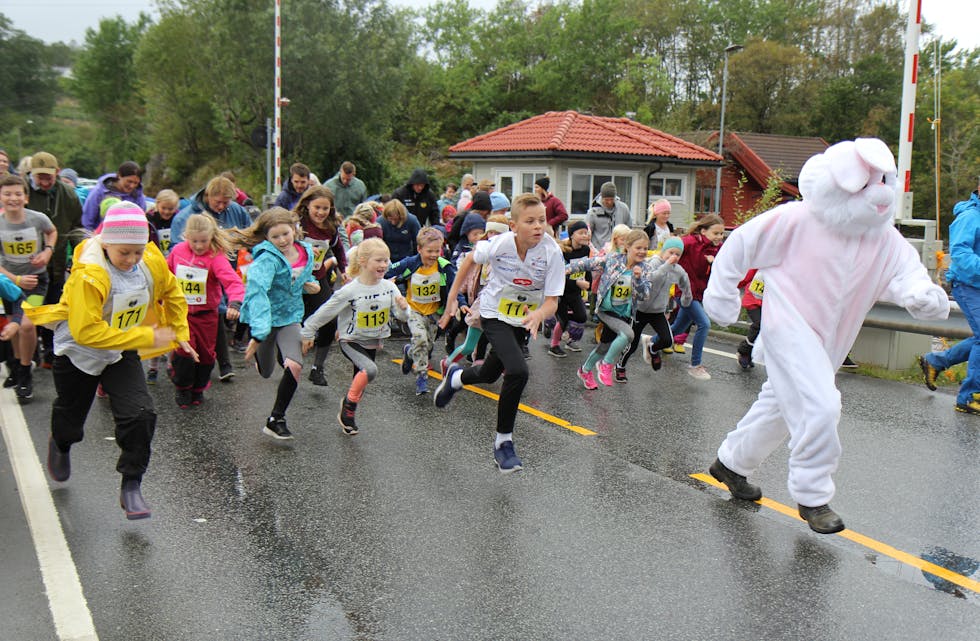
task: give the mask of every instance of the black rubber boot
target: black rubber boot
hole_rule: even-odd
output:
[[[143,498],[141,493],[140,480],[134,479],[124,479],[122,483],[120,497],[120,504],[126,514],[127,520],[135,520],[149,518],[151,513]]]
[[[728,468],[717,459],[709,466],[709,472],[713,478],[726,485],[731,493],[733,497],[744,500],[754,501],[759,500],[762,496],[761,490],[758,486],[748,483],[746,477],[738,474]]]
[[[71,471],[69,451],[63,451],[58,447],[53,438],[49,438],[48,448],[47,465],[48,472],[52,479],[58,482],[64,482],[69,479]]]
[[[845,526],[840,516],[829,507],[826,503],[825,505],[813,507],[807,507],[802,505],[798,505],[798,510],[800,515],[808,524],[813,531],[823,534],[831,534],[844,530]]]

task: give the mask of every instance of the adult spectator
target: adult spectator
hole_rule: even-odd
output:
[[[225,229],[234,228],[245,229],[251,225],[251,220],[245,209],[234,201],[237,191],[233,182],[221,176],[210,179],[205,188],[196,193],[192,198],[190,204],[183,208],[173,219],[171,226],[171,242],[175,245],[183,240],[183,232],[188,217],[193,214],[206,213],[215,218],[220,228]]]
[[[83,205],[90,191],[88,187],[79,186],[79,178],[78,174],[74,169],[68,168],[64,168],[59,171],[58,178],[59,180],[74,189],[76,194]]]
[[[48,304],[56,303],[60,299],[65,280],[65,276],[71,249],[69,243],[76,244],[81,240],[77,231],[81,228],[82,207],[74,190],[56,178],[60,168],[56,156],[40,150],[32,157],[28,181],[28,199],[27,208],[45,214],[55,226],[57,234],[53,255],[48,263],[48,275],[49,283],[44,302]],[[39,328],[44,352],[44,359],[42,366],[49,368],[53,360],[53,333],[46,328]]]
[[[490,179],[482,179],[477,183],[476,190],[479,191],[484,191],[490,193],[495,192],[496,185],[494,181]]]
[[[297,162],[290,166],[290,176],[289,180],[275,200],[274,205],[284,208],[288,210],[292,210],[301,196],[310,185],[311,170],[305,164]]]
[[[121,164],[116,172],[103,175],[92,189],[87,197],[83,206],[82,224],[86,229],[93,230],[101,223],[100,208],[102,201],[106,198],[113,197],[123,201],[132,202],[145,211],[146,203],[141,184],[142,168],[135,161],[126,161]]]
[[[473,193],[475,193],[475,177],[468,173],[463,175],[460,185],[460,189],[458,193],[458,199],[456,205],[456,209],[458,213],[463,213],[468,209],[472,199]]]
[[[392,264],[416,253],[416,238],[421,228],[419,221],[414,215],[408,212],[404,204],[399,199],[393,199],[384,205],[382,216],[378,221],[381,226],[383,238],[390,251],[390,260]]]
[[[367,191],[365,183],[356,176],[356,166],[351,161],[344,161],[337,174],[327,181],[325,186],[333,192],[335,200],[335,209],[345,220],[352,214],[356,206],[367,199]]]
[[[952,288],[951,292],[967,320],[974,335],[966,338],[945,351],[924,354],[919,360],[925,379],[926,386],[931,390],[936,390],[936,378],[942,371],[959,363],[967,362],[967,373],[960,386],[954,407],[956,411],[980,416],[980,184],[968,200],[958,202],[953,209],[954,219],[949,229],[949,252],[951,262],[946,277]]]
[[[16,172],[11,172],[11,164],[9,156],[4,149],[0,148],[0,177],[7,173],[14,173],[16,176]]]
[[[422,226],[431,226],[440,223],[440,212],[435,194],[431,188],[427,174],[422,168],[416,168],[411,175],[407,183],[392,192],[392,199],[401,201],[409,213],[413,215]],[[392,263],[397,262],[392,254]]]
[[[547,222],[552,228],[557,237],[561,224],[565,222],[568,218],[568,214],[566,209],[562,202],[550,190],[550,177],[545,176],[535,181],[534,188],[534,193],[540,198],[546,209],[546,218]]]
[[[587,213],[585,219],[592,233],[592,242],[595,247],[604,247],[611,239],[613,228],[617,225],[622,224],[632,227],[632,217],[628,207],[618,198],[616,185],[612,182],[602,183],[599,194],[595,200],[596,204]]]

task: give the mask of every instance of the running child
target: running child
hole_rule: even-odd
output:
[[[692,341],[691,361],[687,372],[697,380],[708,380],[712,377],[701,363],[703,350],[710,327],[710,320],[704,310],[702,302],[714,257],[718,252],[724,237],[725,230],[722,218],[715,214],[709,214],[696,221],[688,230],[687,235],[683,236],[684,250],[678,263],[685,269],[690,280],[693,299],[690,306],[680,308],[671,327],[671,332],[675,338],[682,333],[687,333],[692,323],[698,326]]]
[[[646,255],[649,245],[649,237],[641,230],[632,230],[624,237],[625,253],[611,253],[593,258],[582,258],[571,261],[566,269],[568,273],[596,270],[600,275],[597,291],[597,304],[598,316],[603,325],[597,346],[593,349],[576,373],[587,390],[598,389],[593,372],[598,364],[599,380],[605,386],[613,385],[614,366],[634,339],[633,323],[638,301],[644,300],[649,295],[652,267],[645,262]],[[624,370],[615,377],[617,382],[626,383],[627,379]]]
[[[498,404],[494,459],[501,472],[507,473],[522,469],[523,464],[516,454],[513,443],[513,429],[522,393],[530,371],[520,348],[527,334],[535,336],[542,321],[555,313],[559,296],[564,292],[564,264],[558,244],[546,231],[546,210],[540,199],[532,194],[520,194],[513,201],[511,211],[513,230],[477,246],[462,262],[458,276],[447,298],[447,307],[440,322],[443,328],[457,310],[457,297],[461,285],[475,265],[491,264],[490,278],[480,294],[480,312],[482,328],[492,347],[482,365],[464,369],[456,364],[451,365],[434,396],[435,407],[445,407],[457,391],[467,384],[495,382],[503,373],[503,382]]]
[[[6,174],[0,180],[0,272],[21,288],[26,299],[32,305],[41,305],[47,293],[48,287],[47,265],[53,255],[58,234],[56,228],[47,215],[24,207],[28,201],[27,186],[22,177]],[[29,318],[25,318],[11,345],[13,354],[7,359],[8,377],[2,385],[7,388],[14,387],[17,400],[22,404],[29,403],[33,398],[32,362],[37,346],[37,330]]]
[[[149,239],[149,226],[142,208],[124,201],[110,207],[95,234],[75,248],[72,270],[57,304],[33,308],[28,303],[24,311],[37,323],[54,329],[54,351],[53,376],[56,393],[51,416],[51,437],[48,444],[47,469],[53,481],[64,482],[71,476],[70,447],[84,439],[83,427],[98,385],[107,393],[115,425],[115,440],[121,451],[116,468],[122,476],[120,502],[129,520],[147,518],[151,515],[141,493],[141,482],[148,465],[157,417],[144,377],[140,358],[163,353],[178,346],[196,359],[196,353],[189,343],[186,299],[158,247]]]
[[[153,209],[147,213],[147,218],[151,226],[151,238],[158,246],[164,255],[168,255],[171,247],[171,226],[174,217],[179,210],[180,198],[174,190],[164,189],[158,192],[155,198],[155,204]]]
[[[417,254],[406,258],[392,265],[385,274],[386,278],[394,278],[396,284],[405,282],[409,309],[408,324],[411,335],[410,342],[403,347],[402,374],[414,371],[416,375],[416,396],[429,392],[427,385],[429,362],[439,327],[440,318],[446,308],[447,294],[453,286],[457,271],[455,265],[441,256],[443,238],[440,232],[431,227],[425,227],[420,230],[416,237]],[[465,306],[466,300],[460,293],[456,302]]]
[[[554,325],[549,331],[547,323],[545,336],[550,338],[549,354],[558,358],[565,358],[567,354],[560,344],[563,334],[567,329],[569,337],[566,347],[569,351],[580,352],[581,348],[578,343],[584,333],[584,324],[587,319],[586,303],[591,286],[592,273],[586,270],[577,270],[567,275],[564,292],[559,301]],[[568,239],[559,243],[566,264],[573,260],[590,257],[595,253],[590,241],[591,233],[586,222],[579,220],[568,226]]]
[[[740,343],[737,349],[739,366],[744,370],[755,367],[752,356],[754,346],[761,329],[761,323],[764,283],[761,278],[756,278],[757,270],[753,268],[748,272],[743,280],[739,283],[738,288],[743,291],[742,306],[751,322],[746,336]]]
[[[479,270],[473,269],[462,287],[468,305],[460,305],[459,312],[463,314],[467,330],[464,343],[449,353],[447,357],[440,361],[440,371],[444,377],[450,363],[457,363],[467,356],[481,353],[479,344],[487,342],[483,339],[483,333],[480,322],[479,297],[480,292],[488,281],[491,269],[489,264],[484,264]],[[506,217],[502,215],[491,215],[485,223],[485,230],[481,238],[477,239],[475,230],[471,231],[468,237],[474,247],[479,240],[488,240],[498,235],[509,231],[510,227]],[[467,254],[460,256],[457,265],[460,265]],[[482,222],[482,217],[476,215]]]
[[[176,404],[183,409],[203,403],[203,393],[208,386],[216,358],[215,346],[220,319],[219,310],[223,290],[228,299],[226,318],[232,322],[238,318],[245,290],[241,280],[226,257],[231,248],[226,232],[219,228],[214,218],[205,214],[192,214],[187,220],[183,235],[185,240],[172,247],[166,262],[176,277],[187,302],[191,345],[199,358],[181,349],[175,350],[172,355],[173,378]]]
[[[252,247],[253,260],[248,269],[241,319],[249,325],[251,337],[244,356],[249,362],[254,356],[257,370],[264,379],[272,376],[277,361],[283,365],[283,371],[272,410],[262,432],[278,440],[292,439],[285,416],[300,379],[303,358],[300,328],[304,311],[302,293],[314,294],[321,288],[312,275],[314,260],[312,246],[297,240],[298,221],[294,213],[279,207],[273,207],[261,214],[250,227],[244,230],[231,229],[232,238],[242,246]]]
[[[313,275],[321,287],[318,293],[304,295],[304,320],[330,298],[334,289],[334,283],[339,273],[343,285],[348,260],[339,232],[343,227],[343,222],[335,208],[333,191],[323,186],[314,186],[306,190],[294,208],[305,236],[304,240],[312,246],[314,254]],[[337,330],[336,321],[330,321],[321,328],[316,337],[313,364],[310,370],[309,379],[315,386],[327,386],[324,370],[324,363]]]
[[[671,237],[664,241],[659,254],[647,259],[653,270],[650,280],[650,293],[647,299],[638,303],[636,317],[633,325],[634,339],[629,348],[617,366],[617,375],[620,369],[625,369],[629,358],[636,350],[639,344],[643,344],[643,359],[656,371],[662,367],[662,359],[661,350],[671,346],[674,340],[666,314],[672,297],[670,292],[675,286],[681,293],[681,305],[685,307],[691,304],[692,296],[689,278],[678,262],[683,252],[683,241],[677,237]],[[653,336],[643,335],[642,330],[648,323],[654,330]]]
[[[390,336],[389,320],[392,314],[403,320],[407,319],[408,303],[392,282],[384,279],[389,263],[389,250],[381,239],[371,238],[365,240],[351,249],[347,271],[350,281],[335,292],[331,298],[305,320],[301,332],[304,353],[312,347],[316,335],[328,322],[335,321],[339,329],[339,341],[341,352],[354,365],[354,377],[342,402],[338,420],[345,435],[357,435],[356,411],[368,383],[376,378],[378,370],[375,360],[384,338]]]
[[[648,209],[649,215],[647,220],[647,224],[644,230],[650,238],[652,250],[659,252],[667,239],[673,236],[674,232],[674,227],[669,221],[671,213],[671,206],[668,200],[662,198],[650,204]]]

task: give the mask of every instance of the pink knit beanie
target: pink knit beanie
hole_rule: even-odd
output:
[[[129,202],[121,202],[111,206],[106,212],[105,217],[100,227],[97,231],[100,235],[103,244],[121,244],[144,245],[148,242],[149,238],[148,222],[145,213],[139,206]]]

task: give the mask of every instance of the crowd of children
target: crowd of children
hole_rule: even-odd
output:
[[[285,417],[301,380],[304,356],[313,349],[310,383],[327,386],[325,362],[333,341],[353,366],[353,377],[341,401],[338,421],[344,434],[357,435],[356,412],[369,382],[378,376],[377,356],[395,321],[406,322],[410,338],[401,351],[401,372],[415,374],[415,395],[426,394],[437,337],[445,331],[448,354],[438,362],[442,380],[432,399],[442,409],[464,385],[502,380],[493,447],[494,461],[503,473],[522,469],[512,440],[516,414],[529,374],[527,341],[543,328],[551,355],[560,359],[579,351],[590,312],[599,323],[595,345],[577,371],[585,387],[627,382],[627,361],[642,343],[644,360],[657,371],[677,332],[696,323],[690,369],[695,378],[709,378],[699,361],[708,323],[699,302],[724,231],[719,218],[709,216],[695,223],[684,238],[674,236],[667,200],[651,203],[646,230],[611,226],[609,241],[597,250],[588,223],[572,220],[559,243],[539,196],[475,192],[467,209],[444,205],[438,225],[415,228],[399,201],[360,203],[346,221],[337,213],[333,191],[315,184],[300,195],[292,210],[273,206],[245,226],[240,215],[227,212],[227,179],[215,179],[197,197],[195,210],[177,215],[181,200],[173,190],[160,190],[152,212],[110,197],[101,201],[100,227],[75,249],[74,266],[59,304],[42,306],[45,266],[58,236],[49,219],[23,208],[25,191],[21,179],[9,177],[0,182],[0,291],[6,311],[0,342],[6,349],[8,381],[23,403],[31,398],[32,321],[53,329],[55,390],[47,466],[51,477],[62,482],[70,476],[70,447],[83,438],[82,426],[97,389],[109,398],[121,453],[117,467],[122,476],[121,503],[129,519],[150,515],[139,486],[147,467],[156,416],[147,388],[165,370],[174,384],[176,405],[187,410],[203,403],[217,359],[232,341],[265,379],[283,369],[262,432],[278,441],[294,438]],[[750,275],[745,282],[747,295],[762,296]],[[139,358],[150,358],[144,378]],[[465,338],[457,348],[455,337],[465,329]],[[226,326],[237,329],[229,342]],[[641,335],[649,324],[654,336]]]

